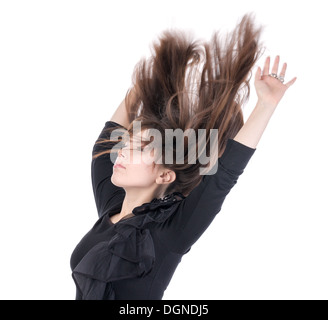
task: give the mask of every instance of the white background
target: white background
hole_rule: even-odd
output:
[[[327,88],[326,1],[209,1],[168,1],[15,1],[0,1],[0,87],[1,129],[0,276],[0,299],[75,299],[75,289],[69,264],[71,253],[76,245],[98,218],[92,191],[90,168],[92,147],[106,121],[110,119],[129,87],[134,66],[144,56],[148,56],[151,43],[166,28],[173,27],[192,30],[197,37],[209,40],[215,29],[231,31],[244,13],[255,12],[257,22],[265,27],[262,38],[267,50],[259,63],[262,67],[265,56],[280,54],[282,62],[288,62],[287,81],[296,75],[299,79],[289,90],[274,114],[246,170],[226,199],[221,211],[205,233],[181,261],[162,299],[327,299],[328,295],[327,138]],[[246,119],[254,107],[256,96],[252,87],[251,97],[244,110]]]

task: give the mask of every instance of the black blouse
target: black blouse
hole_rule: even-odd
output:
[[[99,218],[93,227],[82,239],[73,252],[71,258],[72,275],[77,288],[76,299],[107,299],[132,300],[161,299],[183,255],[186,254],[208,227],[220,210],[226,196],[236,183],[256,149],[251,148],[229,138],[225,151],[217,161],[217,170],[215,174],[203,176],[201,183],[185,198],[180,192],[175,192],[162,199],[155,198],[150,202],[137,207],[128,215],[115,224],[110,221],[109,217],[120,212],[125,194],[125,190],[112,184],[113,163],[108,153],[91,161],[91,174],[93,190]],[[101,133],[99,138],[109,138],[108,133],[103,132],[107,127],[120,125],[112,121],[107,121]],[[104,146],[94,144],[93,154],[104,150]]]

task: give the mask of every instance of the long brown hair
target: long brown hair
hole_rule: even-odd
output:
[[[191,128],[197,132],[201,129],[206,129],[206,141],[204,153],[209,151],[209,137],[210,129],[218,129],[218,143],[219,157],[224,152],[228,138],[234,138],[244,123],[242,107],[249,97],[251,72],[252,68],[262,53],[262,48],[259,43],[262,27],[255,27],[252,14],[245,14],[232,32],[227,34],[224,38],[220,37],[219,31],[214,31],[211,40],[207,42],[193,39],[191,35],[182,30],[170,29],[163,31],[159,38],[159,43],[153,42],[151,58],[142,58],[135,67],[132,78],[133,84],[126,94],[125,102],[130,124],[126,131],[132,136],[133,120],[141,121],[141,129],[154,128],[160,131],[164,138],[166,129],[180,129],[184,131]],[[199,174],[199,168],[203,166],[199,161],[188,165],[188,153],[185,140],[185,162],[181,164],[166,164],[165,159],[165,141],[163,137],[162,156],[164,166],[176,172],[176,180],[167,187],[166,195],[176,190],[187,196],[201,181],[203,176]],[[93,155],[93,159],[101,155],[113,151],[109,150]],[[102,140],[95,142],[105,144],[113,140]],[[173,159],[175,159],[176,145],[173,145]],[[111,127],[109,131],[117,128]]]

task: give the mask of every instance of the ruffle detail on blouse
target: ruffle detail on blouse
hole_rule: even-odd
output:
[[[145,276],[151,271],[155,261],[155,253],[153,239],[147,225],[151,223],[159,223],[165,221],[175,212],[179,202],[185,198],[180,192],[174,192],[161,199],[154,198],[151,202],[143,204],[133,210],[133,216],[129,218],[121,220],[112,226],[112,230],[113,234],[109,241],[103,241],[94,246],[81,260],[73,271],[72,275],[80,294],[82,300],[115,300],[115,292],[111,282],[119,280]]]
[[[174,203],[185,198],[185,197],[182,193],[178,192],[174,192],[168,195],[167,195],[163,198],[157,199],[159,198],[154,198],[151,202],[145,203],[140,206],[133,209],[132,213],[136,215],[145,213],[145,212],[149,211],[153,211],[159,208],[170,208],[172,205]]]

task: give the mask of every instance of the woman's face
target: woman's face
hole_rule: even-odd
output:
[[[147,130],[143,130],[141,133],[127,139],[122,149],[119,150],[117,158],[115,162],[111,179],[112,183],[120,187],[126,188],[155,187],[156,181],[160,174],[160,170],[163,170],[163,165],[159,163],[155,163],[155,155],[158,155],[151,146],[144,146],[141,140],[148,141],[147,134]]]

